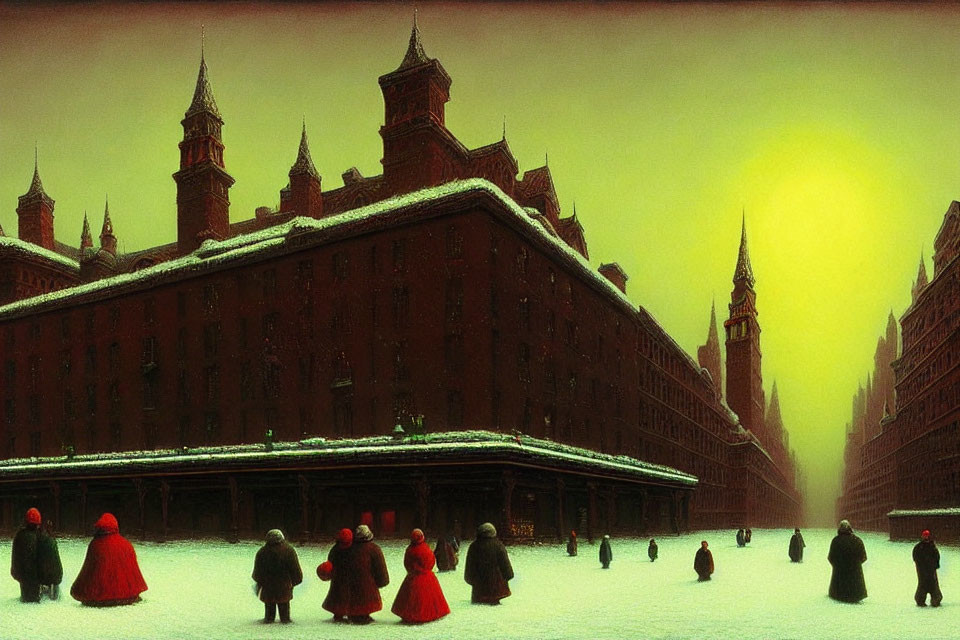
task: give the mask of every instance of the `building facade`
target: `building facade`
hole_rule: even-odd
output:
[[[960,539],[960,356],[960,203],[950,204],[934,243],[934,275],[929,281],[922,258],[909,309],[901,316],[902,346],[898,356],[897,323],[891,315],[885,336],[878,341],[873,375],[853,399],[853,422],[849,424],[842,495],[838,502],[838,513],[865,528],[890,531],[892,538],[915,538],[923,528],[929,528],[942,539]]]
[[[99,456],[269,443],[386,437],[399,427],[441,434],[481,428],[671,467],[690,477],[663,491],[649,484],[651,499],[637,508],[634,476],[577,471],[606,507],[583,506],[591,528],[596,508],[607,514],[643,512],[629,523],[642,530],[793,524],[802,512],[793,466],[748,429],[724,401],[716,378],[687,355],[647,311],[625,298],[627,275],[614,261],[591,269],[584,230],[575,215],[563,217],[547,166],[522,173],[505,140],[467,150],[444,125],[451,79],[438,60],[427,57],[415,24],[401,66],[379,78],[385,105],[382,176],[364,177],[355,168],[342,173],[343,186],[325,191],[312,161],[305,127],[277,209],[259,208],[252,219],[229,223],[230,176],[223,160],[222,119],[202,59],[194,96],[184,118],[177,183],[177,243],[119,255],[107,208],[99,248],[94,248],[86,223],[78,250],[52,243],[40,231],[18,239],[0,237],[0,303],[4,406],[0,453],[7,460],[86,460],[81,469],[94,469]],[[117,476],[121,492],[164,494],[158,473],[183,477],[183,467],[175,464]],[[53,201],[42,190],[38,170],[17,211],[52,225]],[[0,485],[6,486],[4,525],[16,523],[14,491],[26,481],[22,466],[6,475],[0,464]],[[298,471],[266,457],[242,472],[281,474],[287,490],[298,490]],[[536,535],[560,535],[582,521],[568,508],[563,525],[542,513]],[[551,457],[538,483],[578,486]],[[513,487],[535,504],[539,492],[511,486],[497,512],[510,532]],[[80,482],[77,476],[43,466],[43,483]],[[100,479],[144,467],[130,463],[94,473]],[[403,474],[403,462],[386,456],[390,473]],[[743,378],[728,362],[727,383]]]

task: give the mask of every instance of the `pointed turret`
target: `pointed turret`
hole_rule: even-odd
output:
[[[921,251],[921,254],[917,278],[912,290],[912,300],[915,301],[923,289],[928,283],[927,275],[923,253]]]
[[[301,137],[298,151],[298,155],[295,162],[291,167],[289,174],[291,177],[295,175],[306,174],[319,180],[320,176],[315,167],[310,153],[308,139],[304,121],[303,123]]]
[[[101,249],[110,253],[115,256],[117,252],[117,238],[115,237],[109,211],[109,203],[106,199],[102,228],[100,234],[100,241]]]
[[[783,425],[779,397],[777,382],[774,381],[771,393],[771,397],[767,412],[766,419],[767,429],[774,434],[779,434],[783,429]]]
[[[429,62],[430,60],[425,53],[421,40],[420,34],[417,21],[417,14],[415,10],[414,15],[413,24],[406,53],[397,71],[403,70]]]
[[[185,113],[185,119],[198,113],[207,112],[221,119],[221,116],[216,104],[208,77],[207,67],[202,53],[195,90],[191,104]]]
[[[55,201],[46,194],[43,188],[38,169],[38,153],[35,147],[35,164],[33,177],[28,191],[18,199],[18,234],[20,239],[53,250],[54,246],[53,212]]]
[[[744,282],[752,289],[755,283],[750,261],[745,224],[745,214],[742,220],[742,229],[740,245],[737,263],[733,280],[735,284],[739,282]]]
[[[84,214],[82,230],[80,242],[80,250],[82,255],[85,251],[85,250],[93,247],[92,237],[87,215],[86,210]]]
[[[202,53],[195,91],[190,105],[181,123],[184,133],[183,140],[179,143],[180,155],[180,169],[172,176],[177,184],[177,239],[178,251],[183,254],[193,251],[206,239],[222,240],[229,236],[229,190],[235,181],[225,170],[223,152],[222,131],[223,121],[214,99],[203,54]]]
[[[312,161],[304,120],[297,158],[289,172],[289,183],[287,199],[281,202],[281,211],[293,211],[296,215],[317,218],[322,217],[322,199],[321,178]]]
[[[710,374],[712,382],[719,394],[723,388],[722,379],[722,360],[718,334],[715,307],[715,302],[712,302],[710,318],[706,343],[698,347],[697,355],[700,366]]]

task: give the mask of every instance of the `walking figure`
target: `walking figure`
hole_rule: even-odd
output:
[[[935,607],[940,606],[942,595],[938,582],[937,570],[939,569],[939,563],[940,555],[935,543],[932,539],[929,529],[921,532],[921,540],[913,549],[913,557],[916,567],[918,579],[918,584],[914,599],[919,607],[924,607],[927,595],[930,594],[930,606]]]

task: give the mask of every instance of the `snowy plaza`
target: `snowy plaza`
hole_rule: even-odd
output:
[[[597,544],[581,543],[578,557],[567,557],[563,544],[508,547],[516,577],[510,584],[513,594],[497,607],[470,605],[470,589],[461,576],[468,541],[464,541],[458,570],[438,575],[452,612],[448,617],[424,626],[404,626],[389,610],[403,577],[402,560],[405,544],[400,540],[380,541],[391,573],[390,585],[381,591],[385,609],[373,615],[375,623],[367,626],[334,623],[321,605],[329,585],[316,578],[315,568],[326,557],[330,544],[297,546],[305,582],[294,590],[291,625],[260,623],[264,608],[254,595],[251,573],[258,544],[214,541],[151,543],[133,541],[149,588],[138,605],[103,609],[83,607],[67,594],[83,560],[88,539],[64,539],[59,542],[64,571],[61,600],[21,605],[17,583],[8,577],[0,582],[0,639],[17,639],[284,639],[356,639],[545,638],[922,638],[956,638],[960,627],[960,549],[941,546],[940,584],[945,597],[940,609],[916,607],[912,598],[917,579],[911,557],[912,542],[889,542],[883,534],[859,532],[869,554],[864,570],[869,597],[858,605],[837,603],[826,597],[831,572],[826,556],[834,530],[803,530],[807,546],[803,564],[790,564],[787,554],[790,530],[755,530],[751,544],[738,549],[734,531],[710,531],[658,538],[659,558],[654,564],[647,559],[647,539],[614,539],[611,569],[600,569]],[[712,582],[698,583],[691,564],[701,538],[709,541],[717,567]],[[8,563],[11,541],[0,543],[0,555]]]

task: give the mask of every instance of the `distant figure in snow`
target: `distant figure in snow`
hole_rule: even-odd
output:
[[[476,603],[496,605],[500,604],[500,600],[511,595],[508,583],[514,576],[512,567],[505,546],[496,537],[497,533],[493,524],[488,522],[480,525],[477,529],[477,537],[468,549],[465,566],[464,577],[465,581],[472,586],[471,602]]]
[[[652,563],[657,559],[658,555],[658,546],[655,539],[651,539],[649,543],[648,550],[648,555]]]
[[[707,581],[711,580],[711,576],[714,571],[714,564],[712,554],[708,547],[708,542],[704,539],[701,543],[701,547],[696,553],[694,565],[694,569],[698,575],[698,581]]]
[[[846,520],[841,520],[838,529],[838,533],[832,540],[828,556],[828,560],[833,568],[829,591],[829,596],[836,600],[852,603],[856,603],[867,597],[867,593],[862,568],[862,564],[867,558],[862,540],[854,534],[850,523]]]
[[[790,540],[788,552],[791,562],[797,563],[802,562],[805,544],[799,528],[795,528],[795,531]]]
[[[53,523],[50,519],[46,520],[38,538],[38,572],[40,583],[41,593],[46,593],[50,600],[57,600],[59,596],[59,586],[62,580],[63,570],[54,531]]]
[[[280,623],[290,623],[290,602],[293,596],[293,588],[302,582],[303,576],[296,551],[285,539],[283,534],[278,528],[267,531],[265,545],[257,552],[252,577],[258,587],[259,598],[264,604],[264,623],[273,623],[279,610]]]
[[[744,529],[742,528],[737,531],[736,537],[737,547],[741,547],[745,546],[745,536]]]
[[[599,550],[599,558],[603,568],[608,569],[613,557],[610,541],[610,535],[604,535]]]
[[[39,602],[40,598],[39,546],[42,518],[38,508],[29,508],[25,515],[24,524],[15,535],[12,543],[11,558],[11,576],[20,583],[20,602]]]
[[[445,536],[438,536],[433,554],[436,559],[436,565],[439,572],[447,572],[455,569],[458,563],[458,554],[452,543],[450,538]]]
[[[346,614],[350,621],[359,624],[367,624],[374,621],[369,614],[382,610],[382,601],[379,590],[389,584],[389,576],[382,550],[373,540],[373,533],[367,525],[361,524],[354,530],[353,543],[346,554],[346,561],[343,571],[347,579],[348,605]]]
[[[136,552],[130,542],[120,535],[118,522],[112,513],[103,513],[94,526],[94,537],[89,544],[83,565],[71,588],[71,596],[85,605],[102,607],[132,604],[140,600],[140,594],[148,588],[144,580],[137,562]]]
[[[745,544],[749,544],[751,540],[752,535],[752,531],[749,527],[745,530],[744,537],[744,542]]]
[[[571,530],[568,539],[566,547],[567,552],[569,556],[577,556],[578,550],[578,544],[577,535],[575,530]]]
[[[918,582],[915,598],[917,605],[924,608],[927,595],[930,594],[930,606],[935,607],[940,606],[942,595],[938,582],[937,571],[939,567],[940,555],[928,529],[921,532],[921,541],[915,545],[912,555],[916,566]]]
[[[422,530],[414,529],[411,534],[411,542],[404,553],[404,564],[407,574],[400,587],[391,609],[393,613],[401,618],[404,623],[415,624],[431,622],[449,614],[450,610],[437,578],[432,571],[435,563],[435,558],[433,553],[425,542]]]
[[[334,622],[344,622],[349,608],[349,593],[348,589],[349,579],[345,572],[349,550],[353,542],[353,531],[347,528],[343,528],[338,532],[334,546],[329,551],[327,561],[318,566],[318,576],[331,582],[328,593],[322,604],[322,608],[332,613]]]

